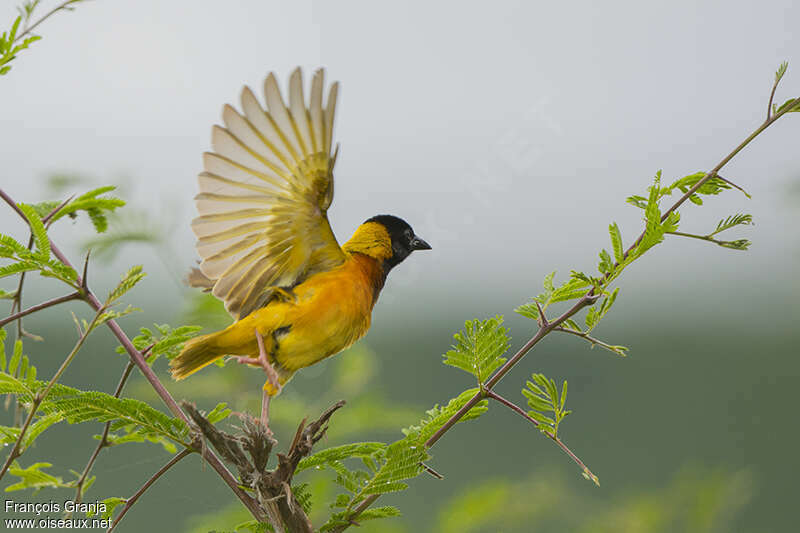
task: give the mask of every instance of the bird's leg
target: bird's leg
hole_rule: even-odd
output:
[[[280,392],[281,388],[278,374],[269,362],[266,351],[264,347],[263,339],[259,331],[256,328],[255,333],[259,350],[259,356],[256,360],[264,370],[267,375],[268,381],[271,386],[270,392],[265,388],[263,391],[261,421],[264,426],[268,429],[269,413],[269,407],[271,396],[276,395]]]

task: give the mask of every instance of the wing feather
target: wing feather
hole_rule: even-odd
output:
[[[199,216],[192,221],[192,228],[197,238],[197,250],[201,258],[200,268],[205,288],[213,284],[212,293],[224,301],[227,310],[236,318],[241,318],[268,302],[277,287],[292,287],[314,273],[330,269],[342,263],[346,259],[332,232],[326,214],[332,200],[334,156],[331,152],[334,117],[338,85],[333,83],[323,109],[324,72],[320,69],[314,74],[307,104],[303,91],[302,72],[298,68],[289,76],[288,107],[280,93],[275,75],[270,72],[264,83],[265,109],[247,86],[241,92],[241,113],[229,105],[224,106],[222,116],[224,126],[212,127],[212,151],[203,155],[204,169],[198,176],[199,193],[195,198]]]

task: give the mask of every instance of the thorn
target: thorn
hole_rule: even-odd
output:
[[[46,224],[59,212],[69,203],[74,199],[75,195],[73,194],[52,210],[42,219],[43,224],[47,225]]]
[[[751,198],[751,195],[747,192],[741,187],[729,180],[725,178],[718,174],[715,176],[717,177],[728,184],[742,192],[747,198]]]
[[[92,249],[88,249],[86,255],[83,268],[83,273],[81,283],[81,288],[88,294],[88,283],[87,279],[88,271],[88,267],[91,250]]]
[[[542,327],[546,327],[549,325],[549,321],[548,321],[540,304],[538,300],[534,299],[535,304],[536,304],[539,316],[538,322],[541,328]]]
[[[440,480],[444,479],[444,476],[436,471],[435,470],[424,463],[421,462],[420,464],[425,470],[427,472],[432,476]]]
[[[40,336],[27,331],[23,327],[20,331],[21,336],[32,340],[37,342],[41,342],[45,340],[44,338]]]

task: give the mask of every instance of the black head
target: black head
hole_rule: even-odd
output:
[[[410,225],[400,218],[390,215],[377,215],[365,221],[365,223],[372,222],[378,223],[385,227],[391,239],[392,245],[392,257],[385,260],[387,271],[401,262],[414,250],[427,250],[432,249],[430,245],[422,239],[416,236]]]

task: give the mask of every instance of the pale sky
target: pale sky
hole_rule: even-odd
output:
[[[599,247],[608,247],[607,224],[616,219],[628,244],[641,229],[641,212],[623,203],[625,196],[642,193],[659,167],[668,180],[711,167],[763,120],[773,73],[783,59],[791,63],[777,101],[800,94],[800,4],[789,1],[761,4],[738,2],[564,2],[335,2],[95,0],[53,17],[38,28],[44,39],[19,56],[11,73],[0,80],[0,184],[20,199],[38,200],[37,180],[51,171],[66,170],[94,175],[101,182],[124,174],[135,180],[140,201],[157,213],[168,211],[175,220],[174,250],[189,265],[193,259],[193,239],[189,229],[201,153],[209,148],[210,131],[226,102],[236,104],[244,82],[258,89],[270,69],[284,83],[294,66],[327,68],[328,78],[341,81],[335,138],[341,145],[331,222],[341,243],[364,218],[386,212],[404,217],[435,249],[412,257],[388,292],[428,280],[445,290],[529,280],[532,294],[550,269],[594,268]],[[753,201],[729,192],[702,209],[686,208],[683,230],[705,233],[729,213],[752,212],[757,225],[731,234],[755,241],[751,252],[743,254],[696,242],[671,242],[637,276],[661,275],[669,268],[711,279],[740,276],[788,276],[800,263],[796,233],[799,198],[786,198],[788,183],[800,180],[799,115],[776,125],[728,167],[723,174],[753,192]],[[0,18],[8,27],[15,2],[2,2]],[[13,220],[3,211],[2,226]]]

